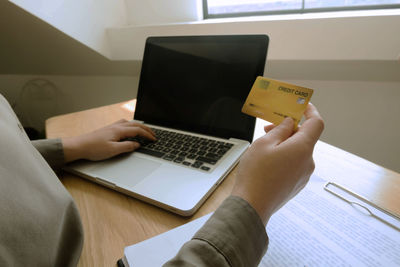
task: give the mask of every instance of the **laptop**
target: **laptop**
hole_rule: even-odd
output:
[[[257,76],[263,76],[269,40],[268,35],[223,35],[221,36],[193,36],[149,37],[146,41],[139,83],[135,114],[133,119],[150,127],[156,133],[157,141],[153,142],[138,138],[134,140],[141,142],[141,148],[131,153],[118,156],[101,162],[79,161],[68,165],[67,170],[97,183],[183,216],[190,216],[195,212],[237,163],[252,141],[256,119],[241,112],[241,108]]]

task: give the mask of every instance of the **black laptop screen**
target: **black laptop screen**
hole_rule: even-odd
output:
[[[148,124],[152,124],[225,138],[236,138],[251,141],[254,133],[255,119],[242,113],[241,109],[256,77],[263,75],[269,38],[265,35],[240,35],[238,36],[190,36],[168,37],[149,37],[146,42],[138,92],[136,109],[134,119],[143,121]]]

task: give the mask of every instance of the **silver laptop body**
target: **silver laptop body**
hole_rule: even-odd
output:
[[[67,166],[66,170],[100,184],[183,216],[190,216],[195,212],[238,162],[241,155],[245,152],[253,138],[255,119],[242,113],[241,108],[257,76],[263,75],[269,38],[265,35],[226,35],[224,36],[195,36],[149,37],[146,42],[140,79],[134,120],[150,127],[156,132],[158,141],[154,143],[139,140],[142,144],[141,148],[132,153],[121,155],[101,162],[77,161]]]

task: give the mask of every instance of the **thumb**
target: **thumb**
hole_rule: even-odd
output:
[[[272,145],[277,145],[281,143],[291,136],[294,132],[294,122],[292,118],[288,117],[286,117],[283,121],[282,123],[275,127],[270,131],[269,131],[267,135]]]

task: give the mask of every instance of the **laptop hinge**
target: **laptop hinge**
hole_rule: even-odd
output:
[[[233,141],[240,142],[249,142],[246,140],[234,138],[230,138],[228,139]]]

